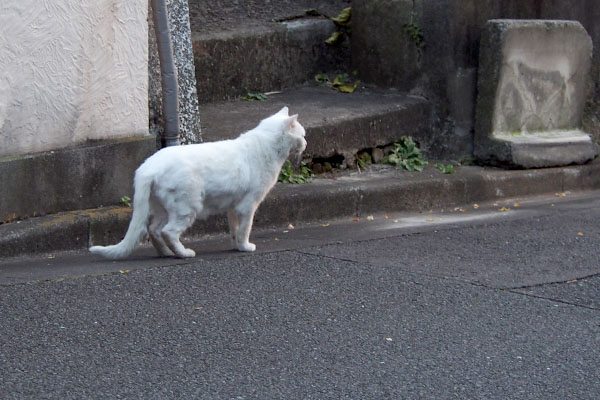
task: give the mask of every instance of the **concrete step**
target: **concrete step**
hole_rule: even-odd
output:
[[[390,144],[404,136],[411,136],[420,144],[422,149],[427,150],[430,136],[431,114],[431,105],[427,100],[390,90],[362,88],[352,94],[342,93],[327,87],[307,86],[296,89],[286,90],[278,94],[270,95],[266,101],[247,101],[241,100],[200,105],[204,141],[213,141],[234,138],[240,134],[255,127],[260,120],[276,112],[284,106],[288,106],[291,114],[299,114],[299,120],[306,130],[307,148],[303,156],[308,159],[327,158],[339,155],[344,156],[346,161],[360,150]]]
[[[455,207],[489,203],[501,203],[511,207],[515,202],[538,196],[558,196],[556,201],[572,192],[600,190],[600,161],[595,161],[585,165],[531,170],[505,170],[472,166],[457,167],[454,174],[443,174],[430,165],[421,173],[412,173],[392,168],[382,171],[345,173],[331,178],[322,177],[301,185],[277,184],[259,208],[254,223],[255,230],[276,228],[285,230],[289,223],[297,226],[334,220],[392,213],[451,210]],[[0,265],[2,258],[35,254],[84,249],[92,245],[112,244],[120,241],[128,227],[131,215],[131,208],[108,207],[100,209],[74,211],[0,225]],[[221,215],[202,222],[198,222],[186,233],[187,239],[228,232],[226,219]]]
[[[204,103],[226,100],[242,96],[250,92],[267,92],[297,86],[305,82],[313,80],[315,75],[322,72],[349,72],[350,53],[348,45],[328,46],[325,41],[336,29],[332,21],[324,18],[302,18],[284,22],[242,27],[232,30],[197,33],[192,34],[193,47],[199,102]]]

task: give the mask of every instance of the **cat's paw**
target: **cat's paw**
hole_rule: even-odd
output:
[[[239,251],[248,252],[254,252],[256,249],[256,245],[248,242],[248,243],[238,245],[238,249]]]
[[[182,258],[191,258],[195,257],[196,254],[194,250],[190,249],[184,249],[183,251],[176,254],[177,257]]]

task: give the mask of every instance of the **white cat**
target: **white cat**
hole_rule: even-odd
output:
[[[90,252],[112,259],[119,259],[128,256],[144,234],[148,234],[159,255],[174,255],[181,258],[194,257],[196,252],[184,247],[179,240],[181,234],[197,219],[204,219],[210,215],[227,211],[230,233],[238,250],[252,252],[257,247],[248,241],[256,209],[276,182],[283,164],[290,155],[300,155],[306,147],[305,130],[297,120],[297,115],[288,116],[288,108],[284,107],[277,113],[261,121],[257,127],[241,135],[237,139],[206,143],[164,148],[147,159],[136,171],[134,181],[134,194],[132,219],[124,239],[116,245],[90,247]]]

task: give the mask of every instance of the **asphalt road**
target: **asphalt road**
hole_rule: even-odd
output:
[[[193,261],[154,257],[150,248],[140,248],[129,261],[107,262],[87,254],[71,253],[0,261],[0,398],[5,399],[512,399],[600,399],[600,266],[597,249],[600,242],[600,194],[592,194],[464,207],[436,213],[364,216],[358,221],[340,221],[254,233],[259,252],[250,255],[231,251],[225,238],[209,238],[192,244],[198,255]]]

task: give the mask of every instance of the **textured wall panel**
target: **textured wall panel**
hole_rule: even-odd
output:
[[[74,145],[90,139],[101,139],[148,135],[147,0],[3,0],[0,4],[0,155],[19,154],[48,150]]]

